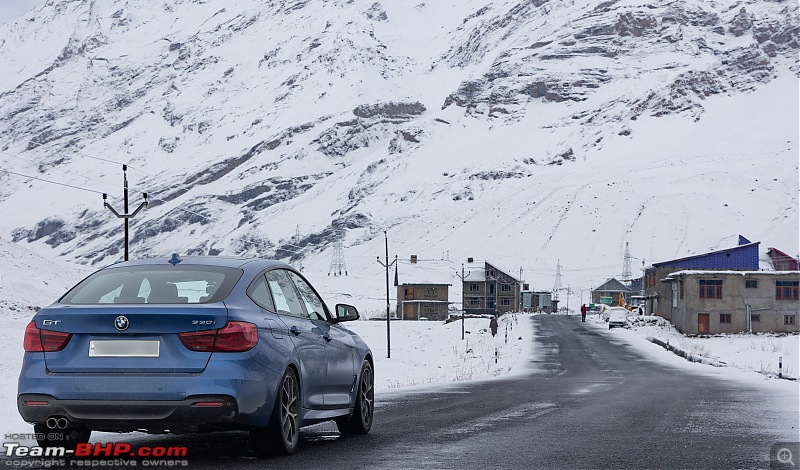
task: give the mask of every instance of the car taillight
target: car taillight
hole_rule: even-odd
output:
[[[36,327],[35,321],[31,321],[26,328],[23,343],[25,352],[55,352],[63,350],[71,339],[72,334],[68,333],[46,330],[42,330]]]
[[[257,326],[250,322],[230,322],[222,329],[193,332],[179,333],[178,337],[187,349],[199,352],[242,352],[252,349],[258,342]]]

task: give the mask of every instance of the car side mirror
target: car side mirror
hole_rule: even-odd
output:
[[[345,304],[337,304],[335,308],[336,312],[336,322],[342,322],[356,320],[359,318],[359,314],[356,308],[353,306]]]

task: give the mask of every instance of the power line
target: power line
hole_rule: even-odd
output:
[[[64,183],[53,181],[38,177],[23,174],[14,172],[9,170],[0,169],[0,171],[10,174],[18,176],[32,179],[52,184],[54,184],[71,188],[94,193],[99,194],[106,194],[102,192],[76,186]],[[119,199],[115,197],[109,196],[115,199]]]
[[[94,182],[103,184],[109,186],[113,186],[113,184],[108,182],[86,176],[81,174],[73,173],[69,171],[64,171],[69,175],[80,177],[89,182]],[[11,154],[0,150],[0,154],[4,154],[4,155],[34,164],[41,164],[39,162],[16,155]]]

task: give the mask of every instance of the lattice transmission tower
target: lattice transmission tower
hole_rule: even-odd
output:
[[[328,274],[330,276],[332,272],[334,276],[341,276],[343,272],[346,277],[347,275],[347,271],[346,269],[343,251],[343,246],[342,242],[336,242],[334,245],[334,249],[332,258]]]
[[[559,300],[559,292],[562,288],[562,280],[563,274],[562,276],[561,270],[562,266],[560,264],[560,259],[557,263],[557,269],[555,277],[555,282],[553,290],[553,300]]]
[[[630,253],[629,247],[629,243],[627,241],[626,244],[623,264],[622,279],[625,280],[630,280],[633,274],[632,272],[631,261],[633,257]]]

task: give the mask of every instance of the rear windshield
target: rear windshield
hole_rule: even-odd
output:
[[[182,265],[178,266],[142,266],[111,268],[102,270],[93,274],[72,289],[59,301],[63,304],[82,305],[105,304],[190,304],[218,302],[226,298],[243,273],[239,269],[215,266]]]

